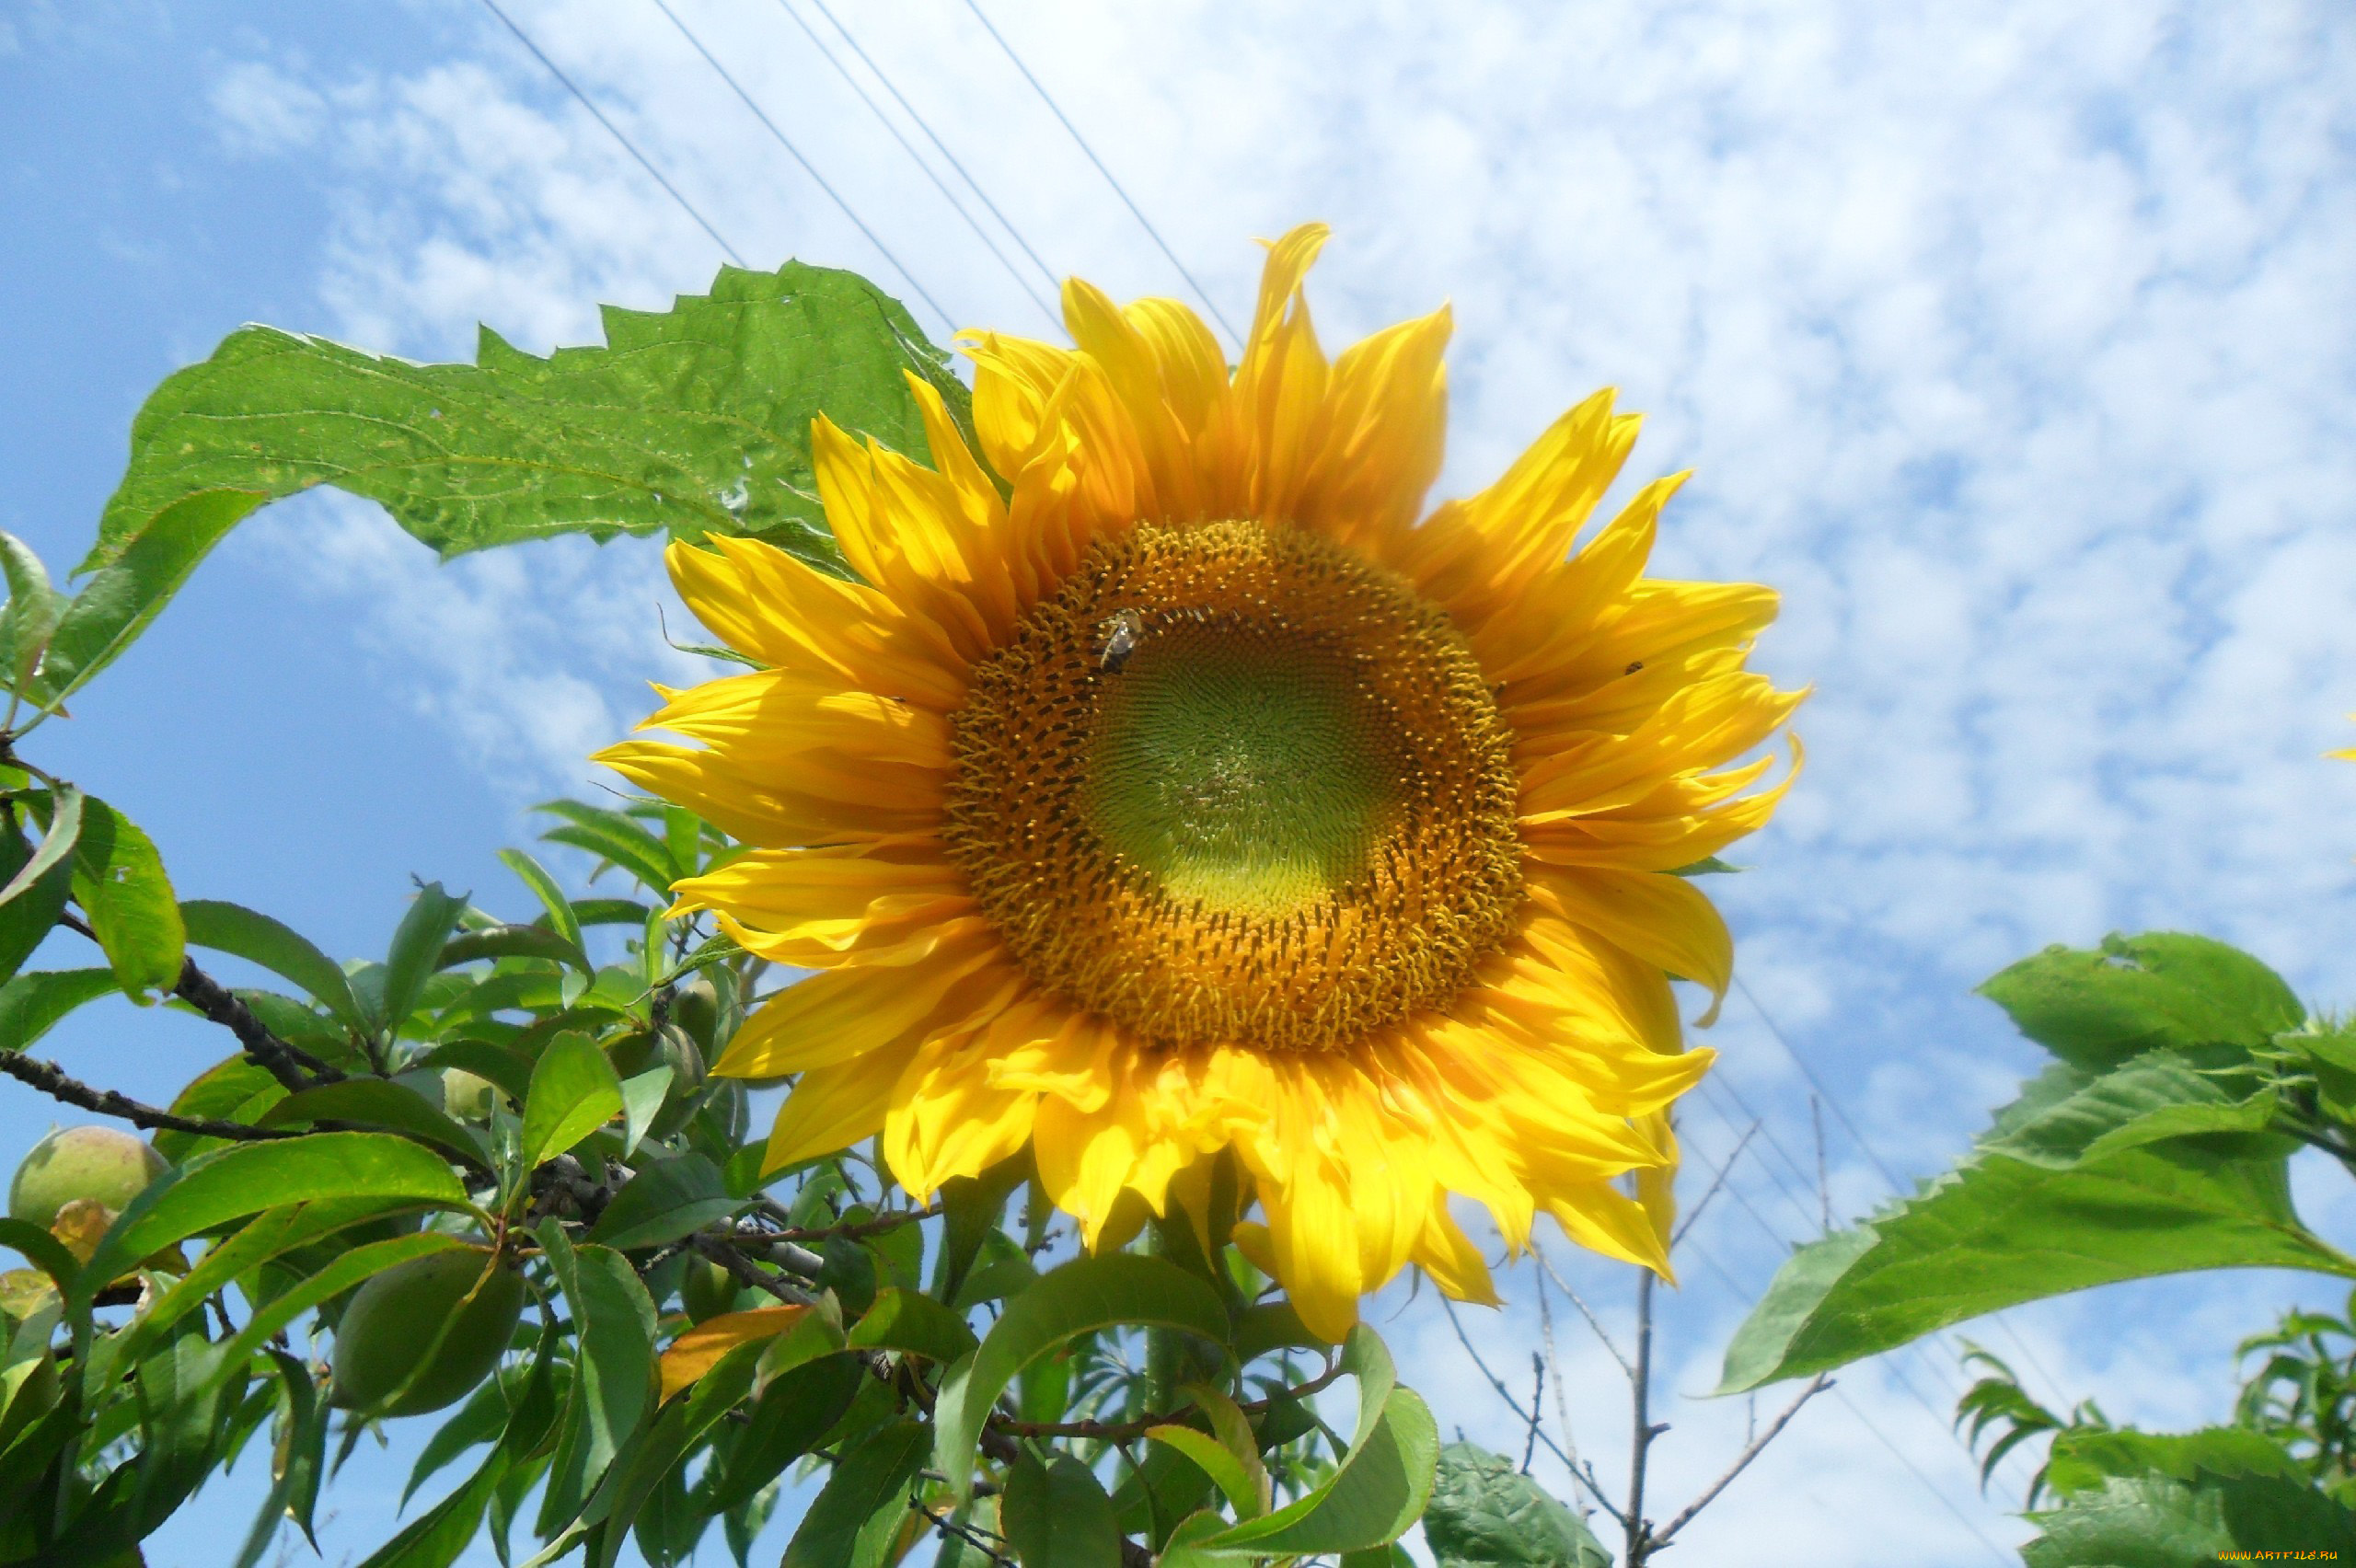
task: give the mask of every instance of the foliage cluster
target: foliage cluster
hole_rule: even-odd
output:
[[[2256,958],[2205,937],[2156,933],[2108,940],[2096,951],[2052,948],[1995,974],[1981,989],[2055,1060],[2021,1091],[1958,1167],[1867,1221],[1802,1250],[1786,1263],[1727,1349],[1727,1389],[1825,1372],[2004,1307],[2110,1283],[2202,1269],[2274,1267],[2356,1279],[2356,1262],[2303,1225],[2292,1203],[2288,1160],[2301,1147],[2318,1149],[2356,1175],[2356,1034],[2328,1018],[2312,1018],[2285,984]],[[2031,1568],[2208,1562],[2233,1551],[2356,1551],[2356,1507],[2348,1484],[2349,1324],[2340,1319],[2297,1313],[2240,1348],[2265,1359],[2244,1389],[2235,1424],[2173,1435],[2114,1427],[2092,1403],[2062,1417],[2031,1399],[2004,1364],[1976,1352],[1990,1374],[1967,1392],[1958,1415],[1974,1441],[1991,1438],[1983,1472],[2030,1438],[2050,1439],[2028,1501],[2042,1535],[2024,1551]]]

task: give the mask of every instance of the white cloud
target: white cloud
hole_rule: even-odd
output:
[[[225,143],[233,151],[252,154],[287,154],[309,148],[326,130],[329,105],[321,92],[278,66],[265,62],[242,62],[225,67],[214,79],[209,98]]]
[[[1332,341],[1454,301],[1452,491],[1481,484],[1560,409],[1606,381],[1653,418],[1631,471],[1698,470],[1664,530],[1661,571],[1774,582],[1787,600],[1761,662],[1819,690],[1802,717],[1811,770],[1739,878],[1716,879],[1759,995],[1905,1172],[1943,1164],[2031,1058],[1969,985],[2039,944],[2165,923],[2247,942],[2318,997],[2350,996],[2356,771],[2320,759],[2355,703],[2356,254],[2356,17],[2330,4],[2028,4],[1961,9],[1716,0],[1634,7],[1590,4],[993,8],[993,15],[1233,319],[1247,311],[1258,236],[1320,215],[1338,231],[1313,290]],[[532,349],[595,338],[595,300],[653,307],[710,278],[711,243],[501,30],[452,6],[462,50],[422,71],[296,87],[260,65],[223,76],[225,130],[330,159],[340,215],[321,291],[343,334],[385,351],[463,356],[478,317]],[[345,524],[318,571],[330,593],[394,585],[366,622],[389,671],[491,769],[549,779],[641,709],[628,677],[658,673],[647,552],[538,552],[433,570],[382,525]],[[550,0],[516,8],[524,24],[756,265],[795,254],[892,278],[884,263],[654,9],[617,0]],[[837,8],[1042,255],[1126,296],[1181,282],[961,6],[915,0],[888,13]],[[1036,311],[781,16],[701,2],[680,7],[748,89],[959,319],[1041,329]],[[1694,1554],[1815,1562],[1978,1562],[1986,1552],[1856,1424],[1821,1407],[1695,1529]],[[2220,1407],[2223,1345],[2294,1289],[2270,1277],[2146,1287],[2020,1316],[2065,1394],[2171,1419]],[[1718,1032],[1727,1075],[1806,1156],[1806,1085],[1740,1000]],[[1846,1388],[1992,1534],[2018,1528],[1976,1502],[1953,1440],[1871,1370]],[[1757,1289],[1776,1251],[1730,1204],[1702,1234]],[[1670,1461],[1680,1484],[1725,1447],[1732,1407],[1693,1406],[1694,1458]],[[1831,1182],[1852,1211],[1882,1184],[1837,1127]],[[2126,1298],[2199,1330],[2109,1332]],[[1714,1350],[1737,1315],[1732,1295],[1684,1325]],[[1775,1190],[1746,1161],[1753,1203],[1798,1233]],[[1708,1380],[1680,1350],[1680,1387]]]

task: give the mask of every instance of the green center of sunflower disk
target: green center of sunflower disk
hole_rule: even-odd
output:
[[[1132,651],[1104,679],[1090,744],[1082,808],[1107,847],[1148,873],[1170,898],[1214,911],[1277,917],[1311,905],[1358,879],[1399,802],[1401,765],[1364,680],[1342,649],[1229,616],[1206,619],[1156,617],[1136,628]]]

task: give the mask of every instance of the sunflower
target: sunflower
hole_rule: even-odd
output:
[[[1710,1053],[1683,1050],[1670,976],[1724,994],[1732,945],[1709,900],[1680,874],[1765,821],[1784,787],[1752,791],[1771,761],[1733,762],[1766,741],[1799,699],[1742,666],[1776,599],[1763,587],[1645,579],[1657,516],[1682,476],[1650,482],[1580,548],[1571,548],[1629,453],[1638,424],[1601,392],[1565,414],[1489,490],[1421,515],[1443,451],[1447,310],[1381,331],[1329,362],[1313,335],[1301,283],[1328,231],[1306,225],[1270,248],[1250,339],[1231,373],[1206,326],[1171,300],[1116,305],[1078,280],[1062,295],[1074,348],[971,332],[978,461],[932,387],[915,378],[932,467],[815,422],[819,495],[851,577],[830,576],[759,542],[718,536],[669,551],[677,591],[717,636],[763,667],[677,692],[645,723],[695,743],[626,742],[600,760],[754,847],[674,892],[758,956],[811,972],[751,1015],[716,1066],[746,1078],[796,1077],[766,1152],[771,1170],[877,1136],[893,1177],[919,1198],[1031,1147],[1040,1184],[1095,1249],[1122,1242],[1149,1212],[1203,1220],[1216,1182],[1259,1209],[1233,1236],[1324,1338],[1345,1335],[1360,1297],[1414,1262],[1457,1298],[1495,1301],[1484,1259],[1449,1208],[1451,1193],[1480,1202],[1516,1251],[1543,1210],[1583,1246],[1667,1274],[1672,1102],[1706,1071]]]

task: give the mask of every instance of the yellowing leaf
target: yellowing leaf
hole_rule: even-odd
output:
[[[718,1315],[681,1335],[660,1357],[661,1399],[666,1401],[704,1376],[725,1354],[742,1344],[775,1337],[791,1329],[808,1309],[799,1306],[778,1306]]]

